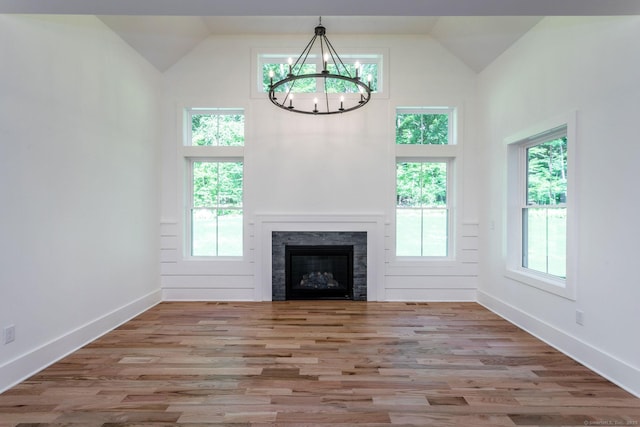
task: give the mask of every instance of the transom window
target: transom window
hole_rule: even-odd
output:
[[[398,108],[396,116],[396,144],[428,145],[431,144],[440,145],[453,144],[452,131],[452,114],[453,110],[449,108]]]
[[[233,109],[189,109],[187,123],[190,123],[186,140],[186,145],[199,146],[240,146],[244,145],[244,115],[241,110]]]
[[[299,54],[288,55],[278,54],[258,54],[259,77],[258,84],[259,91],[266,93],[269,89],[271,78],[276,81],[286,78],[290,71],[294,74],[310,74],[319,72],[323,67],[321,59],[318,55],[309,54],[304,65],[293,65]],[[382,54],[341,54],[340,56],[350,74],[355,77],[357,67],[357,74],[363,81],[367,82],[370,75],[372,92],[379,92],[382,78]],[[292,93],[298,94],[319,92],[318,86],[324,80],[320,79],[307,79],[303,81],[297,81],[292,88]],[[327,81],[327,93],[343,93],[347,92],[344,81],[333,79]],[[335,73],[335,64],[327,64],[327,70]],[[287,91],[288,87],[284,85],[275,89],[279,92]]]

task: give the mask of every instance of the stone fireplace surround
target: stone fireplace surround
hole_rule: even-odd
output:
[[[286,299],[285,284],[285,248],[289,245],[328,245],[332,246],[345,245],[353,245],[353,301],[367,301],[367,284],[366,279],[367,265],[366,261],[367,255],[367,233],[350,231],[329,232],[309,231],[273,231],[272,236],[272,301],[282,301]]]
[[[278,236],[280,232],[320,233],[317,236],[336,236],[332,233],[348,233],[344,236],[363,236],[366,240],[366,279],[364,284],[366,288],[362,293],[370,301],[383,300],[382,276],[384,259],[384,220],[382,215],[266,215],[256,215],[253,225],[254,231],[252,238],[256,240],[254,246],[257,252],[254,257],[256,265],[256,300],[269,301],[274,300],[273,279],[274,275],[273,244],[273,235]],[[308,244],[319,244],[315,241]]]

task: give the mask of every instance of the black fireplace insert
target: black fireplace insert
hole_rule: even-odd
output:
[[[353,299],[353,245],[286,245],[285,250],[285,275],[286,299],[290,300],[311,299]]]

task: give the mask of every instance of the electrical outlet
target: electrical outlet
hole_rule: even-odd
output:
[[[580,325],[583,325],[584,323],[584,312],[580,310],[576,310],[576,323]]]
[[[10,325],[4,328],[4,344],[8,344],[14,341],[15,339],[15,325]]]

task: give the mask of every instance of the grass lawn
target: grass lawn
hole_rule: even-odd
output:
[[[193,249],[192,256],[243,256],[243,234],[242,230],[243,222],[243,215],[236,213],[216,216],[211,211],[198,210],[193,217]]]

